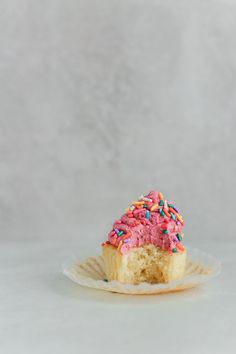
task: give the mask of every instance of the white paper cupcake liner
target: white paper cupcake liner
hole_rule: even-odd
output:
[[[83,286],[112,292],[135,295],[140,294],[158,294],[179,291],[195,287],[203,283],[216,276],[220,273],[221,266],[220,262],[211,256],[195,248],[188,248],[188,256],[186,266],[186,272],[184,277],[180,280],[176,280],[166,284],[151,284],[143,282],[137,285],[125,284],[115,281],[107,282],[105,273],[103,260],[101,256],[91,257],[82,262],[76,257],[72,257],[63,264],[63,274],[64,274],[73,281]]]

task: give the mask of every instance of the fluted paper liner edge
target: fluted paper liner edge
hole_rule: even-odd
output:
[[[219,261],[213,257],[197,249],[188,247],[188,257],[187,259],[185,276],[180,280],[176,280],[166,284],[157,284],[141,283],[137,285],[127,284],[123,284],[117,281],[106,282],[106,275],[104,269],[104,265],[102,257],[100,255],[88,258],[82,263],[77,257],[73,256],[63,264],[63,274],[76,283],[82,286],[113,292],[133,295],[144,294],[158,294],[179,291],[192,288],[201,284],[218,275],[221,269],[221,265]]]

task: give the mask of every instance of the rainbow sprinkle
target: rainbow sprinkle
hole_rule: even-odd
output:
[[[168,210],[168,204],[166,199],[164,202],[164,209]]]
[[[176,236],[179,241],[183,240],[182,239],[181,235],[178,233],[177,232]]]
[[[159,199],[162,199],[163,201],[164,198],[162,193],[160,191],[158,194]]]
[[[143,201],[134,201],[130,204],[135,205],[141,205],[146,203]]]
[[[163,208],[163,210],[164,214],[168,217],[172,217],[171,216],[167,210],[168,209]]]
[[[156,211],[154,210],[158,209],[158,204],[154,204],[150,209],[150,211]]]

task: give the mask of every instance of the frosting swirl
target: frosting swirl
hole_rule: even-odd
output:
[[[122,215],[120,219],[115,221],[111,230],[108,235],[108,241],[102,244],[104,246],[111,244],[118,249],[123,254],[127,253],[130,249],[146,244],[152,244],[159,247],[163,250],[173,253],[184,251],[184,247],[181,242],[183,237],[182,228],[184,223],[182,217],[173,204],[164,199],[162,192],[152,191],[145,196],[141,196],[138,201],[132,202],[129,208],[126,209],[126,213]]]

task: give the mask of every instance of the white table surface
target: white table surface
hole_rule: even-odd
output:
[[[75,284],[61,274],[61,263],[77,249],[76,253],[82,256],[90,250],[78,250],[76,244],[44,242],[39,243],[25,242],[18,243],[8,242],[1,244],[0,253],[0,272],[1,276],[0,299],[0,353],[5,354],[25,353],[36,354],[55,353],[59,354],[128,353],[226,353],[236,353],[236,285],[235,276],[236,264],[235,260],[236,244],[201,245],[201,249],[221,259],[223,265],[221,275],[205,285],[195,289],[175,294],[152,296],[128,296],[108,293],[101,291],[83,288]]]

